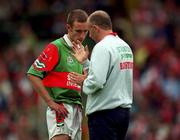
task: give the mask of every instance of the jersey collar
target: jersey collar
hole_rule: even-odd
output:
[[[73,44],[72,43],[68,37],[66,33],[63,37],[63,38],[69,47],[72,48]]]

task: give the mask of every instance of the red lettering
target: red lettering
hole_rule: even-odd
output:
[[[133,69],[133,62],[123,62],[121,63],[120,64],[120,69]]]

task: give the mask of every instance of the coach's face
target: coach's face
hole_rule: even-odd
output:
[[[97,26],[92,24],[93,23],[88,22],[88,26],[89,36],[90,37],[95,41],[98,42],[98,27]]]
[[[87,23],[85,22],[80,22],[76,21],[72,24],[74,25],[67,25],[68,33],[71,40],[76,42],[78,40],[81,42],[83,42],[84,38],[85,39],[88,29]]]

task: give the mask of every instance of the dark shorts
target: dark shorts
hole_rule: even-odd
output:
[[[129,124],[130,110],[129,108],[125,108],[117,107],[118,108],[107,110],[99,111],[88,115],[88,124],[89,130],[90,140],[124,140],[128,127]]]

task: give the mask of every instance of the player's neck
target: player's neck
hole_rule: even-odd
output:
[[[69,34],[67,34],[68,39],[72,42],[72,40]]]

